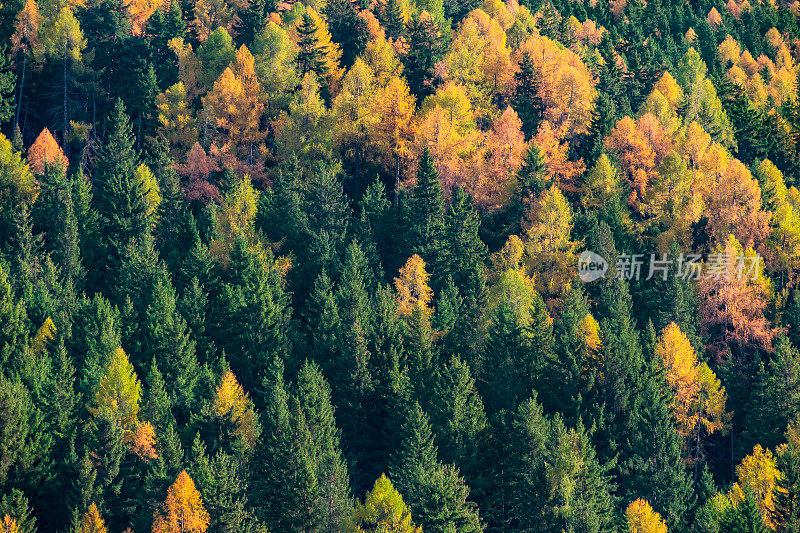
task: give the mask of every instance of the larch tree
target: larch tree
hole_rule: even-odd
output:
[[[0,521],[0,532],[5,533],[21,533],[17,525],[16,520],[7,514],[3,516],[2,521]]]
[[[255,89],[246,87],[243,79],[236,75],[231,68],[227,68],[215,82],[212,89],[203,99],[206,116],[211,120],[213,125],[220,133],[218,139],[219,147],[223,153],[232,157],[241,154],[252,160],[254,144],[258,142],[263,136],[260,131],[260,119],[263,112],[263,105],[258,98],[259,89],[257,80],[255,84]]]
[[[377,123],[375,127],[375,141],[386,157],[384,165],[388,168],[394,167],[395,180],[394,205],[397,209],[400,187],[400,174],[401,162],[410,155],[410,145],[414,132],[413,117],[415,105],[414,97],[410,94],[408,86],[401,78],[392,77],[386,86],[375,101],[375,114],[377,118]]]
[[[647,501],[640,498],[630,503],[626,509],[626,517],[629,533],[667,533],[668,530],[659,513],[655,512]]]
[[[518,66],[526,55],[530,58],[532,70],[539,76],[540,82],[538,90],[543,106],[543,117],[551,122],[556,130],[560,132],[560,137],[570,138],[585,133],[590,125],[597,95],[595,87],[596,83],[589,69],[576,53],[569,48],[560,47],[556,42],[545,36],[533,35],[516,50],[513,60]]]
[[[506,33],[497,21],[489,17],[484,11],[477,9],[462,21],[448,53],[443,60],[449,78],[464,87],[472,102],[478,116],[484,124],[494,120],[500,114],[492,102],[492,93],[503,90],[513,77],[513,71]]]
[[[241,439],[244,444],[252,449],[258,436],[257,416],[252,407],[248,396],[239,384],[231,371],[227,371],[223,376],[216,392],[213,403],[213,410],[217,417],[232,425],[234,436]]]
[[[764,315],[766,307],[765,292],[765,280],[763,276],[763,266],[753,250],[742,246],[732,234],[726,240],[717,244],[711,253],[717,265],[714,271],[707,272],[698,283],[699,301],[699,323],[701,331],[709,336],[709,352],[723,359],[730,351],[735,355],[742,355],[742,350],[752,347],[761,347],[770,349],[775,332]]]
[[[80,527],[78,530],[79,533],[107,533],[107,528],[105,522],[101,516],[95,503],[92,503],[84,514],[81,520]]]
[[[208,529],[210,518],[203,504],[202,498],[197,490],[194,481],[184,469],[178,476],[175,482],[169,487],[166,499],[156,512],[153,519],[152,533],[203,533]]]
[[[673,409],[679,430],[686,446],[691,451],[689,461],[696,463],[703,460],[702,449],[702,436],[726,431],[730,416],[725,410],[726,398],[725,389],[708,366],[698,361],[689,340],[674,322],[665,328],[659,341],[655,348],[655,354],[664,366],[668,383],[674,395]]]
[[[197,140],[198,135],[192,110],[189,105],[187,91],[183,83],[179,81],[158,95],[156,105],[158,113],[159,134],[168,141],[171,157],[176,161],[187,152]]]
[[[572,214],[570,206],[558,187],[554,185],[538,196],[532,204],[523,222],[523,228],[527,237],[525,242],[528,267],[535,281],[536,289],[547,298],[560,295],[569,291],[571,279],[574,275],[573,268],[577,244],[571,240],[572,223]]]
[[[332,112],[337,119],[336,124],[336,141],[342,153],[353,161],[355,184],[356,189],[360,190],[361,169],[366,157],[369,144],[370,136],[376,123],[372,101],[376,96],[378,88],[374,73],[371,67],[358,57],[348,71],[343,80],[342,89],[333,101]]]
[[[60,166],[64,172],[67,169],[69,162],[55,139],[47,128],[44,128],[35,141],[30,147],[28,151],[28,161],[31,168],[36,174],[44,174],[46,165]]]
[[[382,531],[388,533],[422,533],[421,527],[414,525],[410,511],[404,502],[402,496],[394,487],[386,475],[382,474],[375,482],[374,486],[367,494],[363,504],[359,503],[354,515],[357,533],[366,533],[372,531]]]
[[[90,412],[96,416],[103,413],[111,417],[122,429],[133,430],[138,422],[139,405],[141,397],[141,384],[124,350],[120,346],[112,355],[105,371],[105,375],[99,381],[93,402],[89,407]]]
[[[397,293],[397,311],[399,316],[410,317],[416,308],[425,313],[430,313],[430,304],[433,294],[429,284],[429,275],[425,269],[425,263],[419,255],[413,254],[400,270],[399,277],[395,278],[394,282]]]

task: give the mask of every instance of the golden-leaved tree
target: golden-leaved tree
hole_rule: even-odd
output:
[[[639,498],[629,504],[626,510],[626,517],[629,533],[667,533],[668,530],[659,513],[655,512],[646,500]]]
[[[429,275],[425,268],[425,263],[419,255],[413,254],[399,272],[399,277],[394,278],[394,282],[397,293],[397,314],[408,318],[416,308],[427,314],[431,313],[429,305],[432,299],[433,292],[429,285]]]
[[[107,528],[104,521],[100,515],[99,511],[95,503],[92,503],[83,515],[78,533],[107,533]]]
[[[215,415],[231,424],[234,428],[233,435],[250,448],[255,445],[258,434],[257,416],[246,393],[236,379],[235,375],[231,371],[227,371],[223,376],[216,392],[213,403],[213,410]]]
[[[464,87],[477,114],[485,124],[493,120],[500,114],[492,102],[493,94],[503,90],[513,77],[513,71],[509,49],[506,42],[507,36],[501,25],[482,10],[476,9],[462,21],[449,50],[443,61],[448,77],[458,84]]]
[[[210,518],[203,504],[201,496],[189,474],[184,470],[178,476],[176,480],[168,490],[166,499],[155,513],[152,528],[152,533],[203,533],[208,529]]]
[[[673,411],[685,446],[690,452],[689,461],[695,463],[702,460],[702,436],[726,431],[731,417],[725,410],[727,398],[724,388],[706,363],[699,363],[689,340],[674,321],[665,328],[654,352],[665,368],[667,382],[674,396]]]
[[[415,105],[415,99],[410,93],[408,86],[401,78],[393,77],[379,94],[374,103],[375,107],[374,112],[376,120],[374,139],[377,147],[383,157],[385,168],[394,170],[395,178],[395,208],[397,205],[397,195],[399,190],[401,162],[411,155],[411,143],[414,133],[414,126],[413,122]]]
[[[526,261],[528,270],[537,290],[546,300],[567,293],[570,287],[570,282],[574,274],[574,266],[577,260],[575,253],[578,244],[570,239],[573,222],[572,212],[568,202],[557,186],[553,185],[548,189],[542,192],[531,205],[524,219]]]

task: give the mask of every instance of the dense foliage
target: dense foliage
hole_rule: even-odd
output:
[[[800,531],[800,124],[800,0],[770,0],[315,0],[1,0],[0,17],[0,523],[1,531],[140,532],[725,532]],[[609,268],[594,282],[578,276],[586,251]]]

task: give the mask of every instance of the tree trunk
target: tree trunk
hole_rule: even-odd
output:
[[[62,146],[66,147],[67,131],[69,122],[68,115],[68,88],[67,90],[68,82],[68,73],[67,64],[68,60],[67,43],[65,41],[64,49],[63,72],[63,120],[64,122],[63,127]]]
[[[19,116],[23,94],[24,84],[26,71],[27,55],[25,51],[23,61],[23,66],[21,78],[19,95],[17,107],[15,116],[14,125],[15,129],[19,126]]]
[[[399,203],[399,168],[400,156],[396,155],[395,181],[394,202],[394,209],[397,210]]]

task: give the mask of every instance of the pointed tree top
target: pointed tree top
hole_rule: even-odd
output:
[[[64,170],[68,169],[69,161],[48,128],[45,127],[31,146],[28,152],[28,158],[31,169],[37,174],[44,174],[46,165],[60,166]]]

